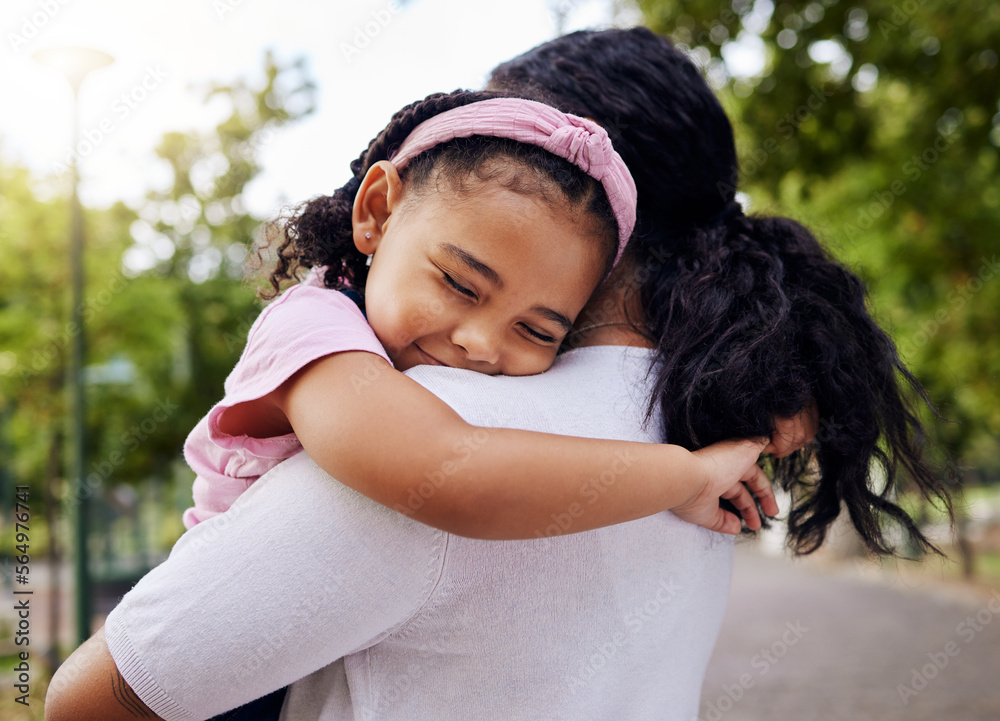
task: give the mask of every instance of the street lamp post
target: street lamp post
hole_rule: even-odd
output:
[[[72,355],[67,384],[72,408],[69,464],[76,489],[73,510],[75,552],[74,571],[76,591],[76,618],[77,640],[79,644],[90,637],[90,622],[92,614],[91,584],[88,569],[89,508],[85,464],[85,401],[84,382],[85,332],[83,317],[84,290],[85,282],[83,262],[84,242],[83,214],[78,195],[79,175],[77,146],[79,142],[79,93],[82,82],[89,73],[113,63],[113,56],[94,49],[70,47],[47,48],[34,53],[33,58],[42,65],[58,71],[68,80],[73,91],[71,164],[72,182],[71,211],[71,265],[72,289],[71,330],[73,338]]]

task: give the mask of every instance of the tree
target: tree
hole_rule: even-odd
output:
[[[714,82],[736,123],[743,189],[751,197],[754,209],[797,216],[868,281],[874,313],[891,332],[905,361],[928,390],[941,415],[924,412],[933,439],[930,447],[957,485],[1000,479],[1000,314],[1000,164],[1000,109],[995,89],[1000,86],[997,46],[1000,35],[1000,6],[983,0],[959,3],[948,0],[870,0],[862,4],[825,0],[803,4],[773,3],[768,0],[636,0],[649,25],[690,51]],[[959,547],[967,576],[972,573],[972,555],[960,514]],[[757,68],[739,67],[748,49],[761,62]]]
[[[257,154],[263,142],[280,127],[312,111],[313,88],[301,60],[282,65],[270,54],[265,56],[261,81],[214,85],[206,90],[206,99],[220,98],[231,111],[214,132],[201,135],[168,133],[156,151],[174,173],[170,190],[150,194],[149,201],[137,210],[118,203],[107,209],[85,209],[87,283],[83,311],[87,337],[87,489],[68,487],[67,494],[89,493],[110,482],[137,482],[162,476],[178,458],[186,435],[215,399],[221,398],[223,381],[239,357],[248,328],[259,309],[253,290],[242,285],[242,262],[259,221],[242,208],[240,193],[260,170]],[[69,321],[68,188],[59,187],[60,178],[35,179],[25,169],[3,162],[0,153],[0,389],[1,447],[14,450],[0,461],[15,483],[31,486],[40,499],[50,480],[64,476],[62,445],[66,413],[64,383],[74,330]],[[41,200],[38,190],[47,184],[52,200]]]
[[[155,152],[171,169],[174,184],[166,191],[151,193],[134,232],[133,261],[147,267],[142,273],[172,280],[180,313],[177,334],[184,369],[178,384],[163,384],[162,388],[175,388],[181,409],[176,422],[187,433],[214,401],[221,398],[223,381],[238,359],[248,330],[260,307],[252,291],[242,285],[244,259],[261,219],[252,217],[243,207],[241,196],[248,183],[261,171],[257,154],[278,128],[313,112],[315,87],[306,74],[302,58],[282,67],[270,52],[264,58],[263,82],[256,86],[243,80],[210,86],[205,93],[206,103],[219,97],[230,106],[230,114],[209,134],[167,133]],[[157,257],[156,247],[164,248]]]
[[[929,391],[947,421],[930,417],[939,446],[958,468],[968,461],[995,472],[1000,428],[1000,244],[1000,117],[996,88],[1000,86],[997,47],[1000,36],[1000,6],[983,0],[961,3],[944,0],[872,0],[863,4],[826,1],[797,4],[742,0],[638,0],[648,25],[690,50],[720,89],[737,127],[743,186],[757,208],[799,216],[868,280],[876,313],[891,328],[902,354]],[[763,67],[741,72],[736,62],[740,50],[755,49]]]

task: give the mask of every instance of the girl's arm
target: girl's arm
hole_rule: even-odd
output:
[[[561,533],[584,531],[631,520],[729,492],[750,527],[759,527],[759,518],[743,479],[760,500],[766,513],[778,513],[769,483],[755,463],[764,442],[718,444],[695,454],[674,445],[586,439],[505,429],[479,428],[467,424],[447,404],[370,352],[345,352],[321,358],[301,370],[270,395],[228,409],[220,420],[220,429],[233,435],[270,436],[294,430],[307,453],[330,475],[368,497],[437,528],[473,538],[494,539],[532,538]],[[717,508],[718,513],[700,514],[698,523],[722,532],[739,533],[740,519]]]

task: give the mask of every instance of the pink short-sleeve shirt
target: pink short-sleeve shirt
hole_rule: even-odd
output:
[[[389,360],[382,346],[356,304],[343,293],[322,287],[315,269],[304,283],[290,288],[264,310],[252,326],[241,358],[225,382],[225,396],[198,424],[186,440],[184,450],[185,459],[197,475],[193,488],[194,507],[184,512],[183,523],[188,528],[227,510],[236,498],[263,474],[302,449],[295,434],[266,438],[227,435],[219,430],[219,419],[225,410],[240,403],[258,399],[277,389],[291,376],[310,362],[334,353],[349,351],[367,351]]]

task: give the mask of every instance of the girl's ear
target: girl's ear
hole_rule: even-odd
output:
[[[383,236],[383,227],[392,213],[399,205],[402,195],[403,184],[395,167],[388,160],[381,160],[374,164],[368,171],[359,188],[353,205],[352,218],[353,237],[355,245],[359,251],[367,255],[374,253]]]

